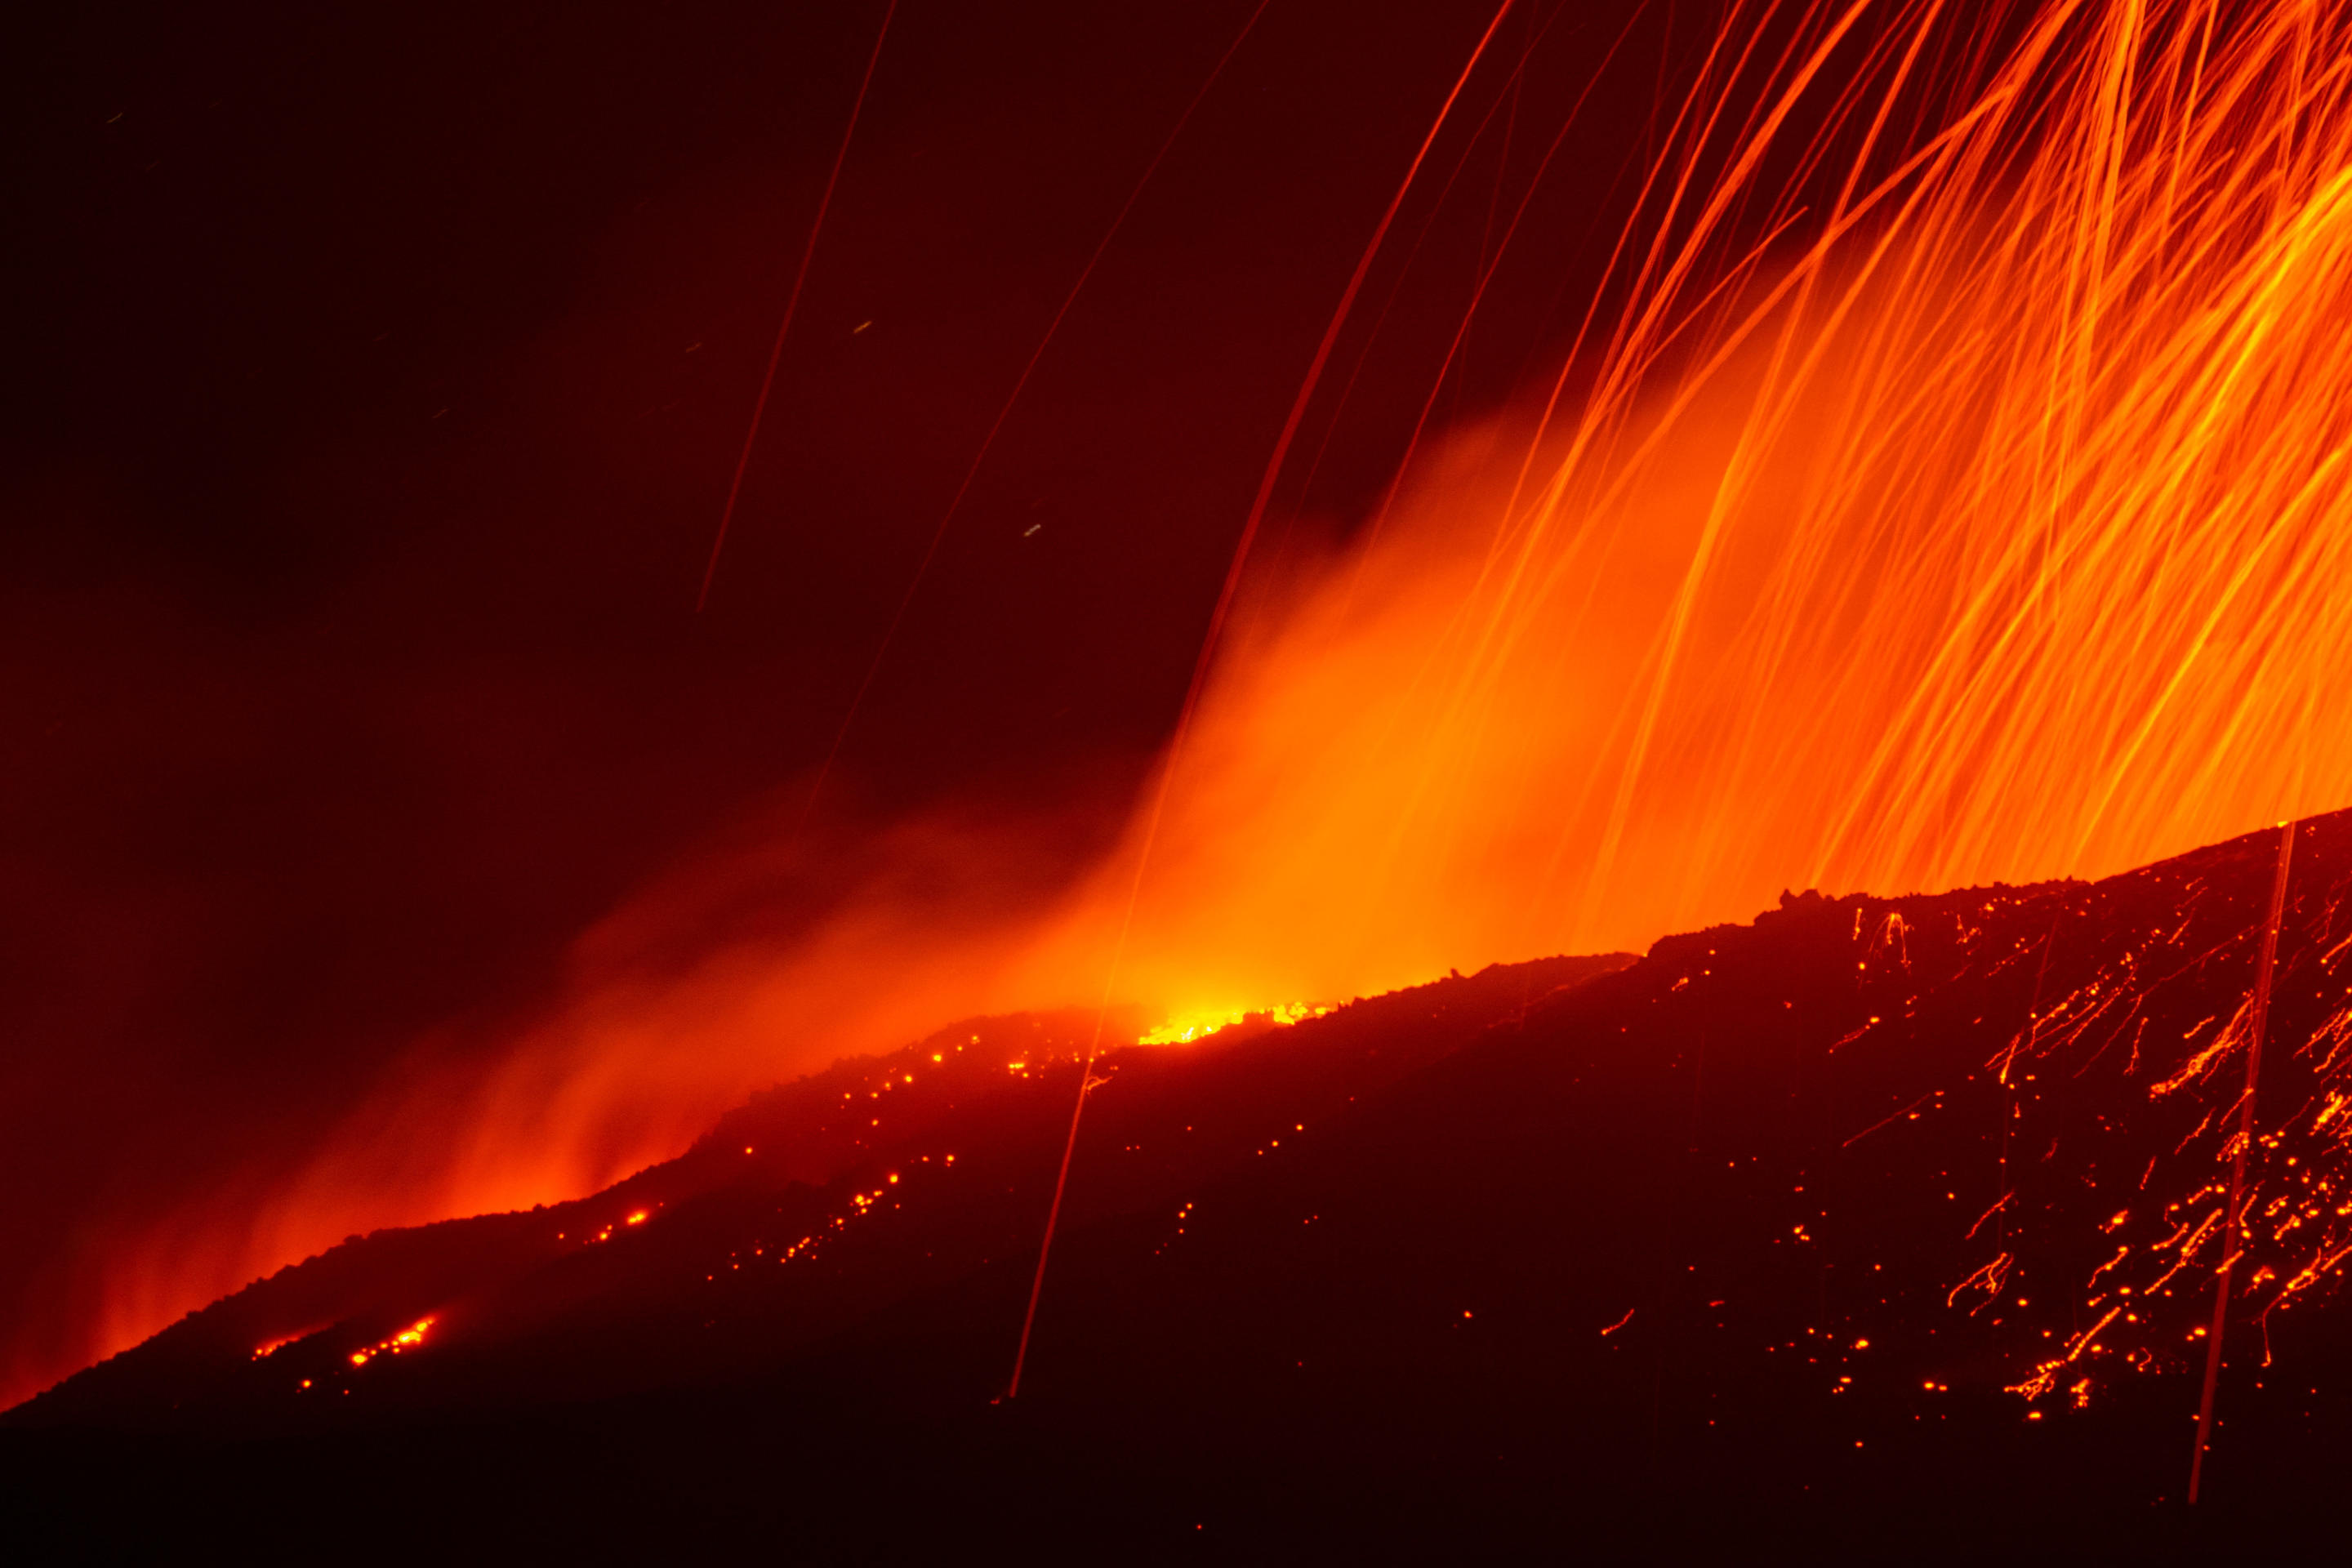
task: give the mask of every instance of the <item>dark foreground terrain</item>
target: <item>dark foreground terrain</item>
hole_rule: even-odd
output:
[[[39,1558],[701,1559],[742,1550],[782,1560],[1498,1557],[2190,1560],[2330,1544],[2352,1436],[2352,1325],[2336,1301],[2352,1233],[2352,813],[2295,828],[2214,1444],[2199,1509],[2183,1507],[2258,962],[2282,838],[2264,832],[2112,879],[1895,899],[1791,897],[1751,923],[1663,940],[1647,954],[1496,966],[1285,1027],[1241,1026],[1189,1047],[1128,1047],[1099,1062],[1023,1387],[1003,1395],[1090,1018],[987,1019],[758,1096],[684,1156],[579,1203],[357,1238],[240,1292],[0,1418],[0,1529]]]

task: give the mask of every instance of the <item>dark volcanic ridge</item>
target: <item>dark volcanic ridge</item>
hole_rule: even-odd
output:
[[[1712,1523],[1736,1534],[1790,1507],[1813,1507],[1884,1543],[1924,1520],[2168,1517],[2186,1483],[2249,1042],[2250,1001],[2281,838],[2272,830],[2111,879],[1900,898],[1790,896],[1750,923],[1664,939],[1647,953],[1498,965],[1276,1029],[1261,1021],[1184,1047],[1126,1047],[1098,1062],[1020,1400],[1002,1403],[1091,1017],[982,1019],[754,1097],[683,1156],[577,1203],[365,1237],[258,1282],[7,1414],[8,1455],[60,1497],[93,1474],[303,1473],[469,1455],[434,1494],[534,1538],[647,1503],[673,1531],[784,1531],[821,1555],[1003,1526],[1108,1529],[1174,1548],[1289,1529],[1463,1532],[1608,1518],[1641,1540]],[[2206,1510],[2273,1510],[2332,1472],[2351,1414],[2338,1294],[2352,1245],[2352,813],[2298,825],[2280,938]]]

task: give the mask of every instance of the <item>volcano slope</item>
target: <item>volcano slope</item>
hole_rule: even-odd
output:
[[[2352,1363],[2336,1300],[2352,1234],[2352,813],[2243,837],[2114,879],[1898,898],[1791,896],[1751,922],[1662,940],[1647,953],[1493,967],[1276,1029],[1262,1020],[1182,1047],[1126,1047],[1098,1061],[1019,1399],[1003,1396],[1091,1017],[985,1019],[758,1096],[682,1157],[580,1202],[358,1238],[224,1300],[8,1414],[1,1455],[19,1510],[61,1548],[235,1541],[244,1551],[500,1552],[746,1543],[823,1561],[1014,1540],[1118,1556],[1499,1544],[1540,1531],[1605,1555],[1715,1542],[1927,1556],[1937,1548],[2200,1550],[2326,1523],[2336,1460],[2352,1450]],[[2264,936],[2284,831],[2293,834],[2204,1502],[2183,1510]]]

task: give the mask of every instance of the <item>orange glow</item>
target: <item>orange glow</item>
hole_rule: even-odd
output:
[[[1325,1016],[1333,1010],[1329,1006],[1306,1004],[1282,1004],[1265,1007],[1229,1009],[1222,1012],[1188,1015],[1171,1018],[1138,1036],[1136,1044],[1152,1046],[1189,1043],[1256,1018],[1272,1026],[1286,1026],[1311,1017]]]
[[[2352,341],[2294,325],[2344,320],[2352,294],[2352,110],[2340,68],[2352,25],[2339,11],[2259,5],[2212,22],[2201,6],[2053,6],[1995,39],[1954,7],[1897,7],[1859,75],[1818,76],[1846,12],[1811,11],[1811,40],[1768,77],[1702,81],[1657,180],[1718,157],[1727,166],[1674,220],[1646,209],[1625,237],[1634,292],[1563,374],[1584,396],[1459,434],[1420,464],[1379,530],[1304,590],[1233,632],[1179,769],[1120,971],[1126,990],[1168,1001],[1187,1024],[1275,995],[1347,996],[1422,980],[1457,962],[1620,946],[1753,912],[1785,887],[1905,890],[2063,875],[2095,876],[2340,802],[2352,747],[2333,689],[2352,660],[2352,606],[2336,588],[2352,564]],[[1866,138],[1870,153],[1819,189],[1763,183],[1801,123],[1811,138]],[[1036,978],[1099,966],[1127,884],[1117,866]],[[1738,208],[1790,226],[1767,265],[1727,226]],[[1741,120],[1708,110],[1753,100],[1769,108],[1745,142],[1695,142]],[[1918,62],[1976,58],[1969,75]]]
[[[255,1348],[252,1353],[252,1359],[257,1361],[265,1359],[288,1345],[291,1344],[329,1325],[321,1323],[301,1331],[278,1336]]]
[[[993,890],[1053,826],[933,818],[876,835],[873,880],[815,932],[715,942],[681,961],[673,942],[797,862],[774,824],[676,870],[580,942],[563,1000],[482,1068],[437,1040],[297,1179],[174,1217],[97,1316],[108,1349],[348,1230],[572,1197],[679,1150],[748,1088],[974,1013],[1118,994],[1166,1010],[1148,1044],[1201,1038],[1280,997],[1367,995],[1488,961],[1632,945],[1767,907],[1782,887],[1903,890],[2105,872],[2340,804],[2352,751],[2338,689],[2352,653],[2352,35],[2336,6],[2095,0],[1992,10],[1900,1],[1871,6],[1733,6],[1721,46],[1659,112],[1662,141],[1588,326],[1541,398],[1430,442],[1351,545],[1229,626],[1128,918],[1144,822],[1045,917]],[[2175,1269],[2214,1238],[2177,1215]],[[2005,1254],[1953,1292],[2000,1297]],[[2021,1384],[2049,1392],[2083,1344]],[[1861,966],[1908,962],[1890,931]],[[2220,1058],[2227,1024],[2179,1081]]]
[[[348,1358],[352,1367],[361,1367],[380,1355],[395,1354],[422,1346],[427,1333],[435,1325],[436,1319],[427,1317],[374,1344],[352,1352]]]

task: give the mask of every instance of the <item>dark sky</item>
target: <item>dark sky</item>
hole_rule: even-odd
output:
[[[707,613],[694,597],[772,335],[883,5],[565,5],[61,8],[6,42],[6,374],[0,377],[0,717],[7,737],[0,849],[0,1370],[56,1367],[64,1260],[234,1166],[300,1152],[436,1022],[530,1005],[572,938],[677,858],[805,786],[982,432],[1112,215],[1252,8],[1250,1],[899,8],[825,227]],[[944,543],[812,827],[818,839],[944,802],[1055,802],[1072,825],[1043,888],[1101,843],[1172,718],[1252,489],[1350,267],[1493,6],[1485,1],[1387,9],[1275,0],[1139,203],[1055,343]],[[1308,422],[1271,526],[1276,545],[1355,521],[1386,478],[1493,234],[1627,10],[1550,3],[1515,9],[1398,223]],[[1442,411],[1467,416],[1507,398],[1569,325],[1560,310],[1640,129],[1659,40],[1557,163]],[[790,896],[821,910],[823,875]]]

